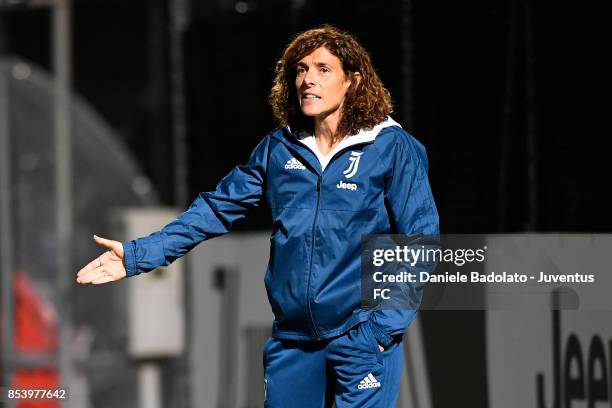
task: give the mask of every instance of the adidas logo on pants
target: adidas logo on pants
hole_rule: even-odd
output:
[[[395,342],[382,353],[368,321],[356,325],[341,336],[321,341],[295,341],[270,338],[264,348],[264,373],[266,392],[265,408],[297,408],[330,407],[333,401],[336,408],[388,408],[396,406],[403,367],[403,344]]]
[[[357,388],[359,389],[376,388],[381,386],[381,383],[377,381],[375,377],[370,372],[359,384]]]

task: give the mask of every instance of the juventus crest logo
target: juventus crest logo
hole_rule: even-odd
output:
[[[360,158],[360,156],[364,153],[362,152],[358,152],[352,151],[350,156],[349,159],[350,163],[348,168],[343,172],[346,178],[350,178],[354,176],[356,173],[358,169]]]

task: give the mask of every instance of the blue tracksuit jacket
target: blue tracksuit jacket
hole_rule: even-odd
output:
[[[132,276],[168,264],[183,255],[200,242],[228,232],[235,221],[243,217],[263,199],[267,199],[272,211],[273,229],[271,239],[269,264],[265,277],[266,290],[274,313],[273,336],[278,339],[315,340],[330,338],[341,334],[360,322],[370,320],[377,339],[382,344],[390,344],[394,335],[401,334],[414,318],[416,310],[360,310],[360,238],[371,233],[438,234],[438,216],[427,177],[427,160],[424,147],[390,118],[374,128],[349,137],[349,145],[334,154],[324,170],[315,153],[286,128],[280,128],[267,135],[255,148],[247,164],[235,167],[217,186],[216,191],[201,193],[186,211],[160,231],[124,244],[127,275]]]

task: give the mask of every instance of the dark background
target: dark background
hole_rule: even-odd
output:
[[[612,60],[608,55],[612,37],[612,8],[609,1],[574,1],[537,2],[533,0],[484,1],[423,0],[349,1],[295,1],[265,0],[246,2],[247,12],[238,12],[234,1],[194,1],[184,43],[188,141],[188,196],[210,188],[237,163],[245,161],[258,140],[276,126],[267,99],[276,60],[293,34],[326,22],[353,32],[371,53],[374,64],[396,103],[393,117],[427,147],[430,163],[430,179],[440,214],[442,233],[518,232],[522,231],[611,232],[612,185],[610,181]],[[166,204],[174,204],[169,74],[169,4],[163,0],[74,0],[73,70],[75,91],[85,97],[120,134]],[[453,406],[453,401],[462,401],[462,406],[486,406],[485,338],[472,335],[484,332],[483,312],[428,312],[423,312],[424,333],[434,340],[426,344],[435,406]],[[0,53],[16,54],[50,68],[49,11],[15,11],[2,14]],[[269,228],[269,213],[263,208],[235,228],[260,229]]]
[[[612,197],[608,160],[612,141],[608,136],[612,106],[608,96],[612,83],[612,64],[607,49],[612,38],[612,7],[605,1],[532,2],[525,0],[456,2],[448,0],[408,1],[304,1],[300,8],[289,1],[272,0],[246,3],[249,11],[239,14],[231,1],[195,2],[184,43],[189,137],[188,150],[190,196],[209,189],[238,162],[244,161],[259,139],[276,125],[266,100],[273,76],[273,67],[284,46],[295,32],[329,22],[354,33],[370,52],[374,63],[395,101],[395,118],[428,147],[432,184],[440,211],[443,231],[448,233],[508,231],[610,231],[612,218],[606,216]],[[162,165],[172,159],[168,66],[168,3],[160,0],[75,0],[74,5],[74,89],[89,100],[120,133],[166,203],[172,203],[172,166]],[[14,53],[49,68],[49,11],[13,11],[3,17],[4,52]],[[239,228],[265,228],[269,219],[265,215],[250,217]],[[409,77],[401,72],[408,66]]]

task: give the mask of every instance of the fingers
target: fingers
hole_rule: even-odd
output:
[[[109,271],[114,270],[117,262],[121,263],[123,259],[123,245],[117,241],[107,239],[94,235],[93,239],[100,245],[110,250],[90,262],[77,273],[76,282],[83,284],[91,283],[94,284],[99,284],[121,279],[121,271],[117,271],[114,276]]]
[[[77,280],[78,282],[78,278],[82,276],[86,273],[100,266],[101,266],[101,261],[100,257],[98,257],[93,260],[80,270],[77,274]]]
[[[113,276],[109,272],[108,274],[107,268],[103,266],[95,267],[95,268],[85,272],[77,277],[77,282],[81,284],[93,283],[94,284],[105,283],[114,280]]]
[[[112,276],[108,275],[103,275],[91,281],[91,283],[95,285],[100,284],[102,284],[114,281],[115,280]]]
[[[103,272],[103,267],[97,265],[92,268],[87,270],[83,269],[77,274],[77,282],[83,284],[87,283],[91,283],[95,278],[102,276]],[[92,261],[88,266],[97,261],[97,260]]]
[[[123,247],[121,243],[117,241],[113,240],[111,240],[94,235],[93,237],[96,242],[96,243],[109,249],[121,256],[123,255]]]

